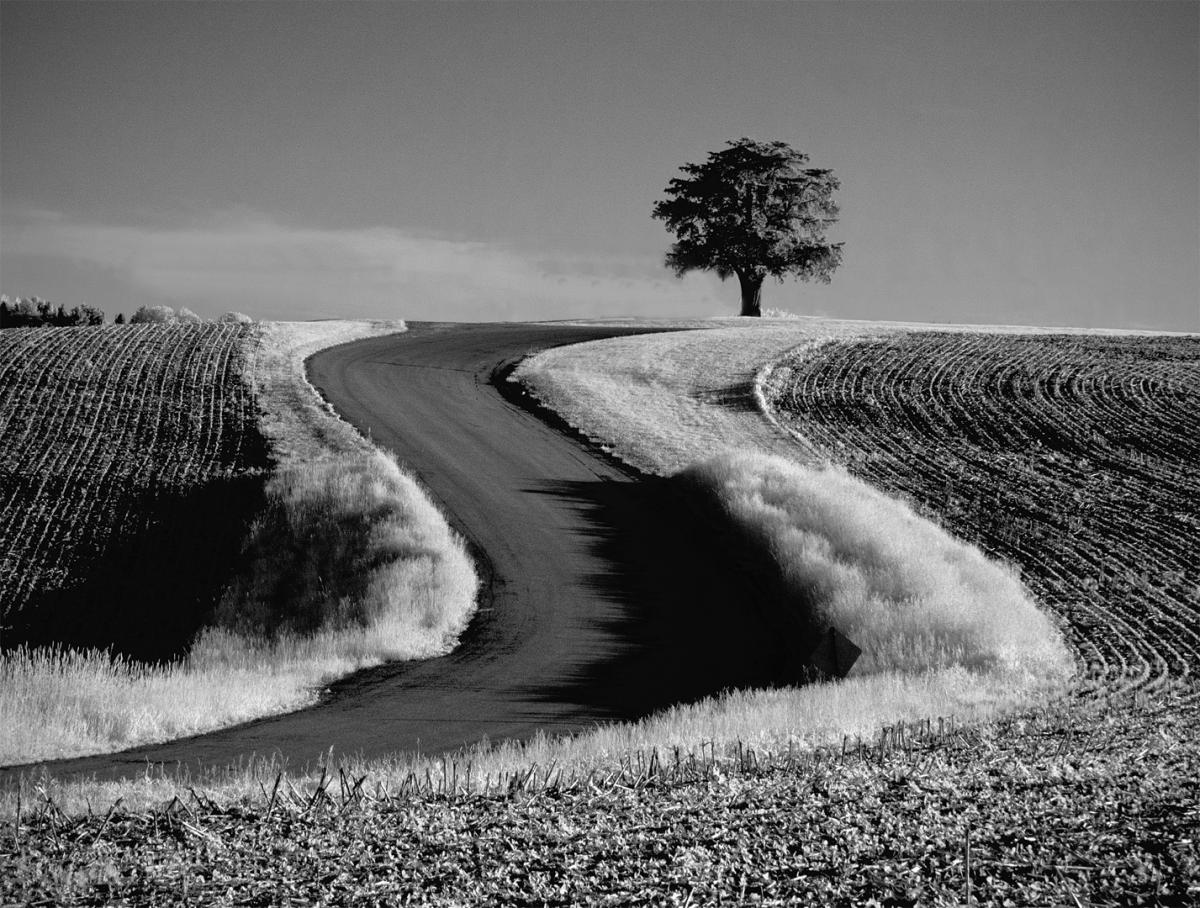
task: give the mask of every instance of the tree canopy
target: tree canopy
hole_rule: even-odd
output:
[[[652,212],[677,238],[666,256],[666,263],[679,277],[692,270],[713,270],[722,280],[737,274],[741,288],[742,315],[761,315],[761,285],[768,274],[781,281],[787,276],[829,283],[831,273],[842,263],[842,243],[828,243],[824,231],[837,220],[839,209],[832,196],[841,185],[831,170],[807,167],[808,157],[782,141],[765,142],[743,137],[726,143],[727,147],[709,154],[706,163],[683,165],[680,169],[686,176],[672,179],[665,191],[668,197],[657,202]]]

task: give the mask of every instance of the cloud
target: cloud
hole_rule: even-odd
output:
[[[730,308],[736,291],[720,293],[714,279],[698,274],[679,282],[652,257],[589,258],[581,255],[533,254],[498,245],[423,235],[389,228],[326,229],[286,225],[255,211],[226,211],[186,226],[117,225],[89,222],[53,212],[27,210],[6,214],[3,248],[6,257],[28,256],[102,268],[156,300],[213,315],[234,308],[262,318],[297,319],[324,317],[401,317],[413,319],[482,320],[534,319],[624,315],[710,315]]]

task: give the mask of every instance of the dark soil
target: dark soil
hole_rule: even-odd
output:
[[[898,732],[870,745],[819,755],[741,753],[726,759],[675,762],[670,754],[643,758],[605,775],[511,780],[504,793],[445,794],[405,786],[390,791],[377,780],[331,776],[320,795],[283,789],[250,803],[218,804],[198,793],[156,811],[66,819],[45,803],[27,805],[19,824],[0,827],[0,902],[30,904],[449,904],[1188,905],[1200,902],[1198,692],[1194,683],[1114,705],[1086,699],[976,728]]]

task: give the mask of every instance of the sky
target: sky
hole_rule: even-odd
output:
[[[185,306],[209,318],[231,309],[270,320],[339,317],[481,320],[736,314],[739,287],[703,272],[676,279],[662,262],[672,238],[649,212],[679,168],[742,136],[787,142],[839,177],[842,215],[828,237],[844,243],[844,262],[829,284],[767,282],[764,308],[845,318],[1200,331],[1200,7],[1196,2],[481,3],[4,2],[0,3],[0,291],[129,313],[141,305]]]

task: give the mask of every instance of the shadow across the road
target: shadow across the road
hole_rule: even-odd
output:
[[[671,705],[690,702],[734,688],[765,688],[803,684],[819,676],[807,660],[822,632],[813,616],[813,602],[788,589],[769,553],[737,532],[697,491],[676,478],[647,478],[632,482],[608,481],[561,483],[535,490],[567,501],[576,508],[586,528],[580,540],[605,567],[582,581],[611,605],[608,615],[595,621],[610,644],[587,663],[574,666],[566,681],[531,685],[530,698],[580,703],[613,719],[635,719]]]

